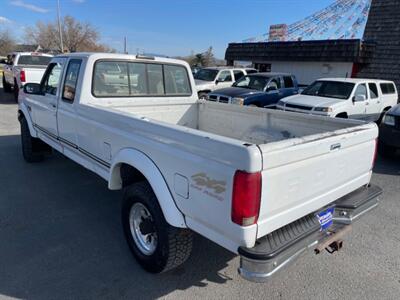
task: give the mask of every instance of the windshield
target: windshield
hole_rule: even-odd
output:
[[[209,81],[214,81],[218,73],[218,70],[208,69],[200,69],[194,76],[194,78],[198,80]]]
[[[265,88],[270,78],[266,77],[257,76],[253,76],[249,75],[251,76],[245,76],[240,79],[233,84],[234,87],[237,87],[251,89],[262,91],[264,91]]]
[[[317,96],[322,97],[342,99],[344,100],[349,98],[352,92],[355,85],[354,83],[343,82],[327,81],[316,81],[305,89],[302,93],[304,95]]]
[[[53,58],[48,56],[32,55],[23,55],[19,57],[18,61],[18,65],[22,65],[41,66],[47,66],[50,61]]]

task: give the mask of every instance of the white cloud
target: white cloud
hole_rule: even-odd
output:
[[[34,12],[42,13],[46,13],[50,10],[48,9],[31,4],[25,2],[21,0],[14,0],[10,2],[11,4],[12,5],[24,8]]]
[[[5,17],[1,16],[0,17],[0,24],[9,24],[13,22],[9,19]]]

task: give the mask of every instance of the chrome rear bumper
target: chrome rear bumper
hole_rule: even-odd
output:
[[[320,226],[315,214],[309,215],[271,233],[257,241],[255,247],[251,248],[246,248],[240,247],[238,251],[240,255],[240,266],[238,270],[240,275],[247,280],[255,282],[265,282],[280,270],[294,262],[297,258],[310,249],[315,249],[316,254],[321,251],[321,247],[325,248],[331,246],[330,251],[338,250],[342,244],[341,238],[348,232],[352,223],[361,216],[374,208],[378,205],[378,199],[382,192],[381,188],[374,186],[367,186],[359,189],[341,198],[330,206],[334,205],[333,224],[327,231],[320,230]]]

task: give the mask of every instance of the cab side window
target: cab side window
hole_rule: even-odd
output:
[[[272,78],[268,84],[267,89],[267,91],[276,90],[282,89],[281,88],[281,82],[280,78]]]
[[[234,77],[235,81],[236,81],[243,77],[244,75],[244,73],[240,70],[235,70],[234,73]]]
[[[227,71],[221,71],[218,77],[218,81],[223,82],[233,81],[232,80],[232,76],[230,71],[226,70]]]
[[[73,59],[71,60],[70,60],[68,65],[64,82],[63,90],[62,95],[62,99],[72,103],[74,101],[76,90],[78,80],[79,72],[81,64],[81,60]]]
[[[378,92],[377,85],[374,83],[369,83],[368,86],[369,86],[369,90],[371,99],[375,99],[378,98]]]
[[[355,93],[356,98],[358,96],[364,96],[366,100],[367,98],[368,100],[367,89],[366,84],[360,84],[357,88],[355,92]]]
[[[56,95],[57,93],[57,89],[59,84],[62,67],[59,63],[53,63],[49,65],[44,78],[43,77],[42,91],[47,94]]]
[[[293,80],[291,76],[284,76],[283,79],[284,80],[285,88],[294,88],[294,84]]]

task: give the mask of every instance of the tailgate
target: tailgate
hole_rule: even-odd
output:
[[[368,184],[371,176],[378,130],[374,123],[363,125],[333,132],[316,135],[269,144],[259,145],[263,158],[262,185],[262,198],[258,223],[258,230],[257,239],[271,232],[319,209],[364,185]]]
[[[20,69],[25,71],[25,76],[27,84],[28,83],[40,83],[43,75],[45,71],[45,67],[32,67],[26,68],[28,67],[24,67]]]

